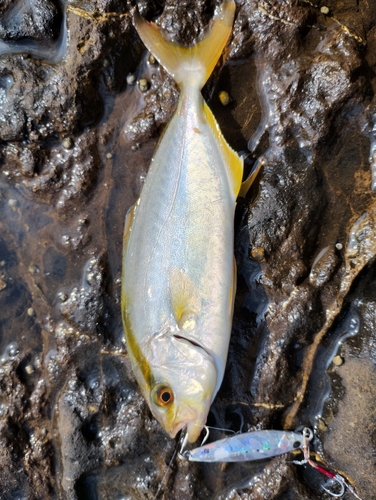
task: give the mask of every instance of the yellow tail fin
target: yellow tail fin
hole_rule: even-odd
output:
[[[166,70],[174,79],[180,87],[187,85],[191,85],[196,86],[201,89],[204,85],[212,72],[231,34],[235,11],[235,4],[234,0],[225,0],[216,13],[212,21],[201,40],[191,47],[185,47],[178,44],[165,38],[163,34],[163,30],[153,23],[146,22],[136,10],[134,17],[134,24],[144,44]]]

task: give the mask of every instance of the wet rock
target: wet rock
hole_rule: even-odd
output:
[[[83,280],[83,284],[80,288],[75,287],[66,300],[62,303],[60,307],[62,314],[72,326],[78,327],[81,331],[94,332],[98,330],[99,321],[103,312],[103,293],[104,271],[103,258],[92,258],[87,264]]]
[[[39,61],[20,56],[3,56],[0,65],[0,74],[8,75],[13,80],[7,91],[4,100],[0,132],[2,139],[7,141],[22,140],[39,141],[77,132],[89,123],[97,121],[103,113],[102,101],[98,87],[99,79],[103,77],[103,61],[111,45],[111,40],[124,40],[123,44],[117,45],[117,52],[112,54],[110,67],[105,68],[106,80],[111,88],[118,87],[133,64],[132,55],[140,51],[140,43],[133,44],[131,51],[125,54],[127,43],[131,35],[129,13],[125,16],[110,15],[96,16],[83,8],[71,9],[67,13],[72,39],[68,47],[61,47],[65,57],[64,64],[51,66],[43,65]],[[60,18],[55,8],[51,12],[55,23]],[[109,6],[101,5],[101,9],[107,10]],[[117,65],[118,57],[121,64]]]
[[[149,86],[143,90],[140,88],[138,94],[145,104],[141,112],[134,116],[131,121],[125,128],[125,132],[127,139],[133,143],[142,142],[154,135],[159,128],[167,123],[177,105],[178,93],[176,86],[171,77],[158,65],[155,66],[145,65],[145,70],[142,74],[141,80],[150,81],[150,89]],[[141,92],[145,92],[141,98]]]
[[[97,137],[94,131],[81,135],[73,147],[66,149],[63,143],[45,150],[39,145],[34,144],[28,147],[20,144],[7,144],[3,150],[7,168],[4,172],[8,178],[19,179],[21,173],[24,178],[21,181],[24,186],[34,193],[40,196],[42,200],[56,203],[57,207],[62,210],[79,199],[89,195],[96,181],[100,164],[97,146]]]
[[[197,37],[201,35],[204,29],[207,25],[213,14],[214,10],[212,6],[209,10],[203,1],[193,2],[190,0],[185,0],[179,3],[178,8],[172,0],[166,2],[162,15],[159,17],[158,22],[162,28],[173,33],[182,44],[191,44]]]
[[[337,264],[338,264],[339,260],[337,256],[333,247],[327,247],[320,251],[320,252],[312,264],[309,280],[315,286],[321,286],[327,282],[331,277]]]
[[[174,111],[179,93],[174,82],[144,48],[131,24],[131,2],[103,0],[69,3],[66,10],[67,39],[62,2],[26,2],[18,15],[12,11],[19,3],[2,2],[0,28],[0,222],[0,498],[156,498],[174,499],[239,498],[322,498],[323,477],[278,458],[267,463],[202,466],[173,459],[175,445],[151,416],[132,375],[122,333],[120,303],[121,246],[125,213],[139,196],[157,139]],[[247,155],[247,173],[258,159],[263,166],[256,182],[237,210],[235,248],[239,276],[233,330],[225,379],[208,418],[217,426],[238,430],[243,423],[246,429],[313,426],[317,435],[312,445],[332,469],[346,471],[364,498],[372,497],[375,482],[372,472],[373,367],[376,361],[374,276],[375,272],[375,126],[376,12],[373,2],[361,2],[357,8],[351,0],[319,5],[307,2],[261,2],[239,1],[226,64],[217,67],[203,92],[231,146]],[[219,1],[156,2],[138,1],[140,13],[159,24],[182,43],[190,43],[202,34]],[[134,83],[144,78],[151,84],[143,93]],[[226,107],[217,98],[221,91],[232,97]],[[346,361],[341,367],[331,363],[335,355]]]
[[[356,359],[349,359],[341,368],[341,378],[346,391],[345,396],[339,404],[338,413],[330,424],[324,447],[325,452],[329,455],[328,459],[338,467],[346,472],[355,483],[360,496],[367,498],[371,498],[373,494],[373,479],[368,473],[374,462],[373,456],[375,447],[374,432],[374,422],[376,415],[376,409],[374,397],[374,388],[376,380],[375,367],[369,360],[360,358]],[[351,449],[351,453],[344,453],[344,449]],[[336,460],[332,461],[335,455]],[[362,467],[358,468],[361,462]]]
[[[17,5],[13,5],[8,2],[1,6],[0,38],[7,40],[18,40],[26,37],[35,40],[43,40],[46,38],[54,38],[59,28],[60,23],[58,18],[61,17],[58,6],[54,1],[42,1],[39,0],[31,2],[25,2],[23,6]]]

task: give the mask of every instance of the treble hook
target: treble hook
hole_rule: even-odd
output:
[[[352,485],[347,482],[340,474],[330,470],[325,467],[314,461],[310,457],[310,448],[309,444],[313,437],[313,432],[308,428],[303,428],[303,438],[302,449],[304,457],[303,461],[294,461],[292,462],[299,465],[308,464],[322,474],[329,478],[329,481],[322,487],[327,493],[333,497],[338,498],[342,496],[345,492],[346,487],[357,499],[361,500]],[[334,482],[340,485],[340,492],[335,492],[327,486],[330,482]]]
[[[326,483],[322,487],[323,490],[333,497],[339,498],[339,497],[343,496],[343,495],[345,491],[345,485],[341,477],[340,479],[336,474],[336,476],[332,478]],[[340,485],[340,490],[337,492],[335,492],[328,487],[328,485],[333,482],[335,482],[335,483]]]

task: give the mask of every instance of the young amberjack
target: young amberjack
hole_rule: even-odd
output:
[[[189,441],[195,442],[205,424],[210,406],[222,382],[226,361],[231,330],[236,276],[233,254],[233,232],[235,204],[241,186],[243,171],[243,162],[226,142],[212,113],[204,101],[200,91],[214,68],[231,34],[235,10],[234,0],[226,0],[217,11],[203,38],[191,47],[184,47],[167,39],[157,25],[147,22],[138,13],[134,17],[134,24],[145,45],[180,87],[180,96],[177,108],[157,147],[139,200],[129,213],[125,225],[122,288],[122,312],[128,352],[136,378],[154,416],[172,438],[183,427],[187,428]]]

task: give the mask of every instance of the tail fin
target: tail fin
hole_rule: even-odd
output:
[[[235,4],[234,0],[225,0],[216,13],[210,25],[201,40],[191,47],[185,47],[167,39],[162,33],[162,29],[153,23],[150,23],[143,19],[137,10],[134,15],[134,23],[139,35],[147,48],[174,79],[180,87],[187,85],[192,85],[197,86],[201,89],[204,85],[212,72],[231,34],[235,11]]]

